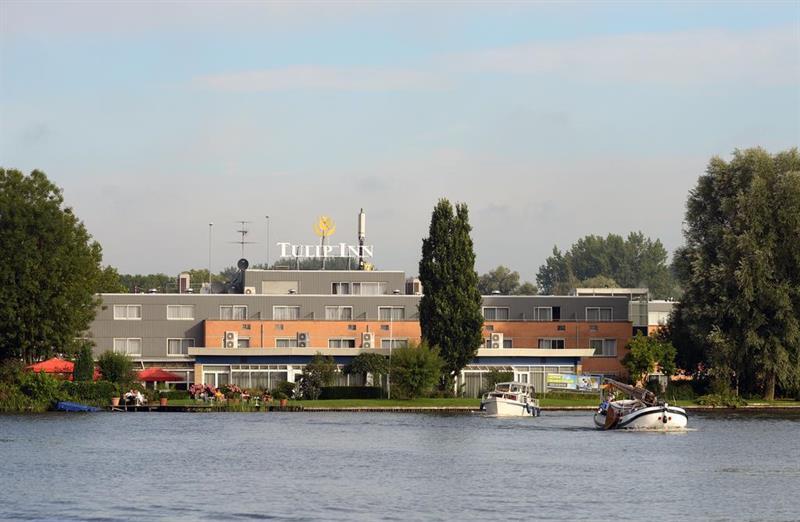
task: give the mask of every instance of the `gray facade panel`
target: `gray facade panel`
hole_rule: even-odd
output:
[[[386,294],[391,294],[395,289],[404,294],[405,282],[405,274],[401,271],[360,271],[356,270],[346,271],[281,270],[247,270],[245,273],[244,286],[256,288],[256,293],[261,293],[262,281],[298,281],[298,294],[332,294],[332,283],[345,282],[386,282]]]

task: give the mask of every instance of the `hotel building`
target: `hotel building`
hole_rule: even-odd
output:
[[[221,384],[234,383],[246,388],[274,388],[280,381],[296,381],[311,357],[318,352],[333,356],[338,365],[345,365],[360,353],[371,352],[390,355],[391,350],[420,339],[418,307],[421,289],[417,280],[407,280],[401,271],[243,270],[235,293],[104,294],[90,332],[96,356],[107,350],[129,354],[140,368],[158,366],[185,377],[180,387],[193,383]],[[634,327],[629,319],[630,297],[617,295],[533,296],[483,295],[484,343],[471,363],[458,375],[458,387],[468,396],[477,396],[482,386],[482,380],[490,369],[513,372],[515,380],[533,383],[537,390],[545,390],[545,374],[579,372],[615,376],[624,372],[621,361]],[[338,385],[363,385],[359,377],[340,374]]]

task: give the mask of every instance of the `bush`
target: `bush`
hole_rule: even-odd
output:
[[[79,352],[74,364],[73,375],[74,381],[92,381],[94,377],[94,361],[91,347],[88,343],[84,343],[80,348]]]
[[[0,382],[0,412],[42,412],[50,408],[50,403],[35,403],[27,396],[22,393],[17,385],[6,382]]]
[[[112,397],[117,396],[118,392],[116,385],[108,381],[82,381],[78,382],[70,381],[62,381],[61,385],[63,392],[77,402],[98,405],[107,405]]]
[[[685,382],[669,382],[665,395],[665,396],[669,401],[684,400],[694,400],[696,396],[693,386],[690,382],[683,381]]]
[[[427,343],[423,342],[419,344],[410,344],[406,347],[394,350],[391,371],[391,381],[397,397],[411,399],[422,396],[430,392],[438,381],[444,363],[440,357],[438,349],[429,347]]]
[[[98,359],[98,365],[103,378],[118,385],[120,391],[128,384],[134,380],[133,367],[133,361],[126,355],[109,351],[105,351]]]
[[[343,399],[378,399],[382,398],[382,389],[379,387],[333,386],[328,387],[322,387],[319,398],[322,400]]]
[[[279,399],[288,399],[293,397],[295,392],[296,387],[296,383],[291,382],[287,381],[282,381],[277,387],[271,394],[274,398]]]
[[[300,394],[303,399],[315,400],[319,398],[322,387],[330,385],[333,381],[336,370],[336,364],[331,356],[323,356],[321,353],[317,352],[309,363],[305,366],[300,383]]]
[[[61,380],[54,377],[43,372],[37,373],[25,373],[20,376],[19,388],[20,392],[29,398],[33,403],[45,405],[45,410],[56,402],[64,398],[70,398],[61,390]]]

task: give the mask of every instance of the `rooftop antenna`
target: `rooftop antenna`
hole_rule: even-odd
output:
[[[358,270],[364,270],[365,266],[363,255],[363,250],[366,234],[366,215],[361,207],[358,217],[358,242],[359,246],[358,249],[359,257]]]
[[[252,222],[243,220],[241,221],[236,221],[240,226],[239,230],[235,231],[241,235],[241,239],[238,241],[232,241],[228,243],[241,244],[241,258],[244,258],[244,248],[245,244],[254,244],[257,242],[251,241],[247,241],[246,237],[249,232],[247,228],[247,224]]]

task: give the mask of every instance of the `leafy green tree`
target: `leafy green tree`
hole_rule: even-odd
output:
[[[439,355],[439,350],[424,342],[418,344],[413,343],[393,351],[391,367],[391,379],[393,391],[397,397],[411,399],[425,395],[433,389],[440,377],[444,362]]]
[[[667,264],[667,252],[659,240],[648,239],[640,232],[631,232],[625,240],[620,235],[610,234],[606,237],[590,235],[579,239],[563,255],[555,246],[553,253],[539,269],[536,280],[543,292],[554,294],[566,294],[580,282],[600,277],[609,279],[623,287],[648,287],[652,296],[662,298],[673,296],[675,287],[671,269]]]
[[[123,274],[120,275],[120,280],[122,284],[128,292],[140,292],[145,293],[151,289],[155,289],[163,293],[168,293],[171,289],[173,292],[177,290],[177,283],[175,278],[162,273],[156,274],[135,274],[137,275]]]
[[[428,238],[423,238],[422,255],[419,265],[420,280],[425,290],[419,304],[420,322],[422,337],[429,344],[440,349],[445,372],[441,381],[442,389],[446,389],[454,376],[475,357],[482,342],[482,330],[483,320],[477,274],[474,269],[475,257],[470,231],[467,205],[457,204],[454,212],[449,200],[441,199],[433,210]]]
[[[762,392],[766,399],[774,399],[776,386],[790,392],[800,387],[800,225],[800,156],[796,148],[773,155],[759,148],[734,152],[731,162],[714,157],[688,198],[685,231],[686,245],[677,251],[674,263],[685,292],[672,319],[674,333],[688,336],[692,341],[688,348],[695,353],[681,355],[683,359],[698,359],[709,364],[721,375],[732,375],[742,390],[752,393]]]
[[[87,328],[94,317],[97,303],[94,293],[101,277],[101,247],[91,237],[70,207],[64,207],[62,191],[41,172],[35,169],[28,177],[19,171],[0,169],[0,358],[23,358],[27,363],[62,351]]]
[[[315,400],[319,398],[322,386],[328,386],[333,382],[337,368],[335,361],[332,356],[324,356],[318,351],[305,367],[303,371],[299,388],[301,392],[301,397],[311,400]]]
[[[91,344],[87,342],[83,342],[80,347],[74,364],[73,375],[73,379],[75,382],[84,381],[92,381],[94,377],[94,361],[92,353],[92,348]]]
[[[111,266],[105,266],[102,270],[98,279],[97,286],[94,292],[101,293],[123,293],[128,291],[127,287],[123,284],[117,269]]]
[[[371,374],[375,377],[388,374],[389,370],[389,365],[387,357],[376,353],[367,353],[358,354],[343,370],[345,374],[350,374],[363,375],[366,383],[367,374]]]
[[[609,277],[601,275],[591,277],[581,282],[581,286],[587,288],[616,288],[620,286],[615,280]]]
[[[648,375],[658,370],[667,375],[672,375],[675,371],[675,363],[676,349],[670,342],[662,340],[656,337],[650,337],[638,333],[628,344],[629,351],[621,362],[626,366],[633,383],[644,383]]]
[[[577,280],[574,275],[568,258],[554,245],[552,255],[547,258],[544,265],[540,266],[536,278],[538,286],[541,292],[546,295],[564,295],[568,294],[570,290],[576,286]]]
[[[116,385],[120,394],[131,383],[135,380],[135,376],[133,368],[133,362],[131,358],[124,354],[114,352],[109,350],[103,353],[98,357],[97,364],[103,379],[110,381]]]
[[[506,267],[501,265],[487,273],[480,276],[478,282],[478,286],[479,292],[483,295],[488,295],[497,292],[503,295],[536,295],[536,286],[529,282],[520,285],[520,277],[518,271],[512,271]]]

